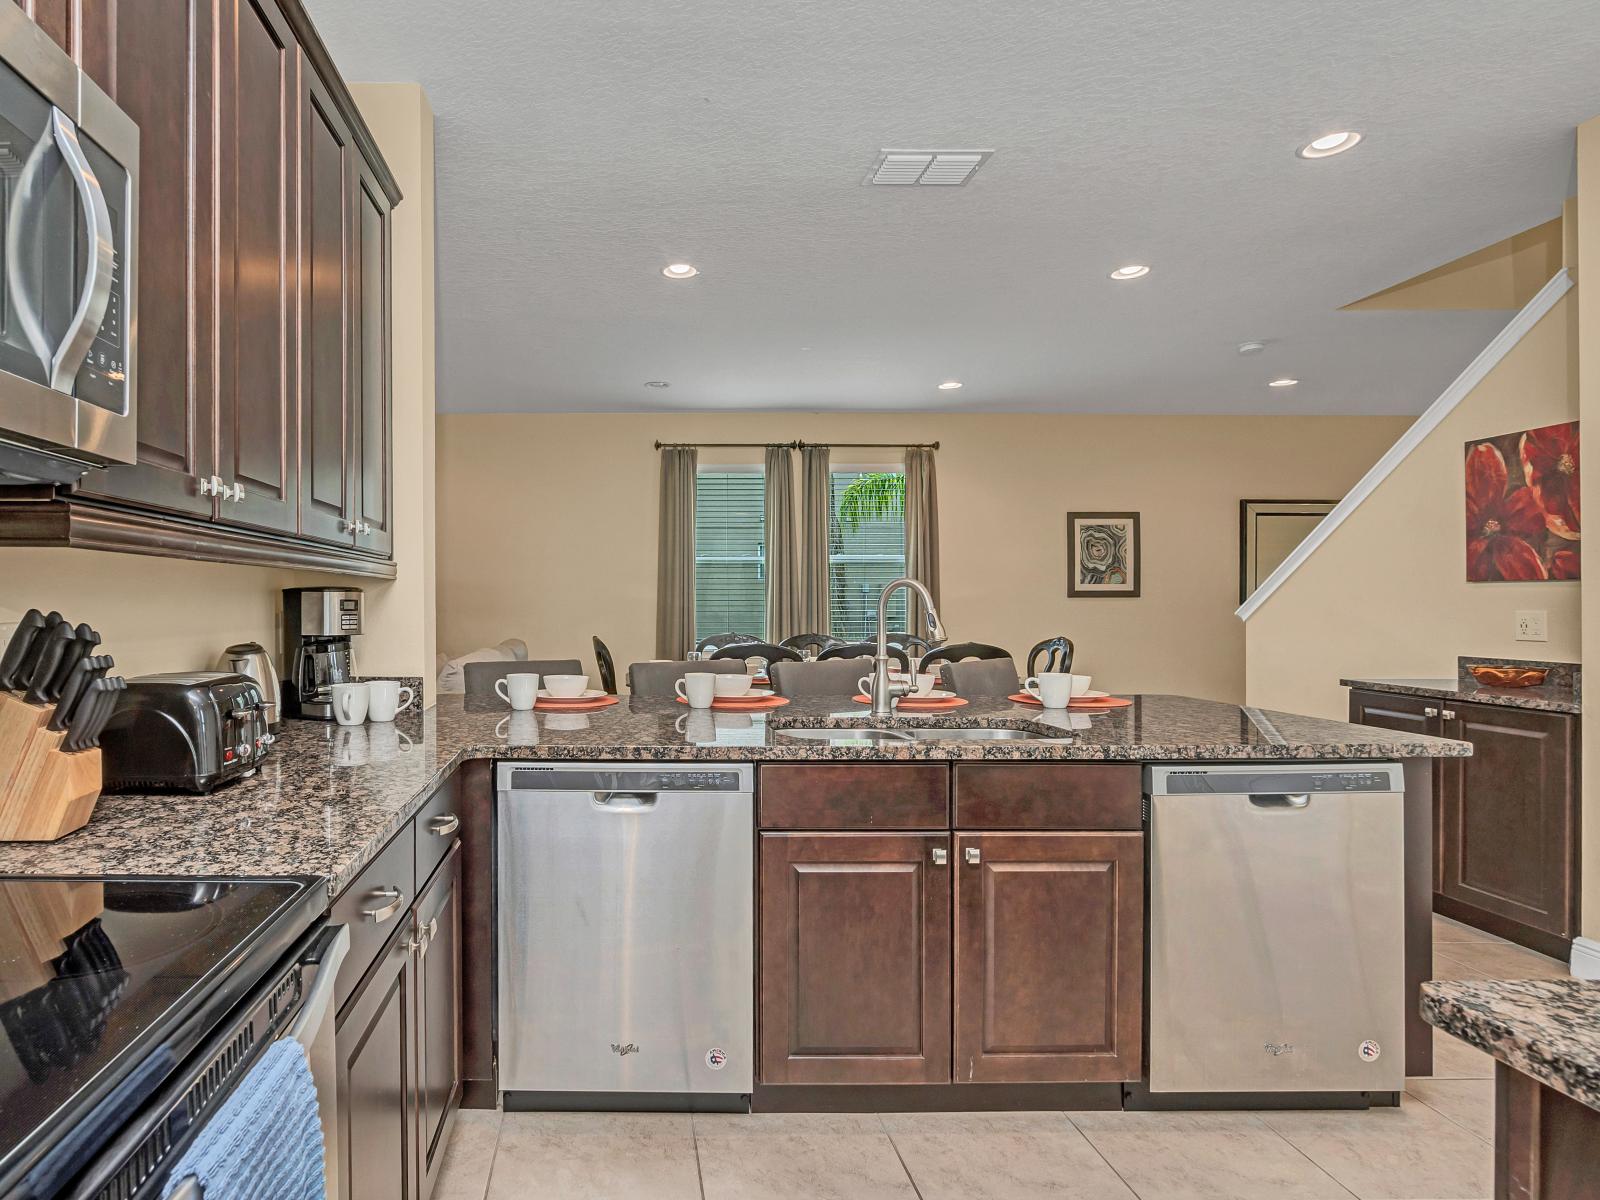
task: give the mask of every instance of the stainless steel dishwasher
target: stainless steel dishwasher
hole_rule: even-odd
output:
[[[498,1051],[500,1084],[507,1109],[616,1107],[747,1110],[753,1079],[753,768],[743,764],[500,764],[497,769]]]
[[[1403,855],[1403,774],[1396,764],[1147,767],[1145,788],[1150,800],[1149,1088],[1152,1093],[1388,1093],[1403,1090],[1405,1018]]]

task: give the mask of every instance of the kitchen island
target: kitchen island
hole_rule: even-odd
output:
[[[495,762],[753,763],[757,813],[752,835],[768,874],[757,882],[758,1047],[755,1107],[1116,1107],[1143,1070],[1144,827],[1140,770],[1147,764],[1402,763],[1404,776],[1405,960],[1409,996],[1430,972],[1431,762],[1471,752],[1463,742],[1177,696],[1139,695],[1126,707],[1100,712],[1049,712],[997,698],[947,712],[873,720],[861,705],[805,699],[764,713],[691,711],[677,703],[628,699],[594,712],[509,712],[503,705],[452,699],[389,725],[346,727],[291,720],[258,774],[208,796],[106,795],[86,828],[54,844],[0,844],[0,874],[314,875],[329,883],[332,919],[351,928],[352,949],[337,984],[346,1156],[392,1142],[415,1149],[412,1179],[431,1179],[455,1104],[495,1106]],[[963,931],[996,928],[997,910],[941,863],[970,865],[978,876],[1009,888],[1014,925],[998,958]],[[801,873],[837,889],[816,908],[859,923],[844,929],[784,906],[774,881]],[[1431,1034],[1408,1005],[1406,1073],[1431,1073]],[[773,947],[803,941],[826,952],[782,975]],[[818,740],[791,732],[876,727],[922,735]],[[860,1013],[886,1035],[873,1053],[852,1052]],[[1037,1046],[1021,1056],[988,1036],[1008,1027]],[[851,898],[884,877],[904,881],[866,907]],[[798,1049],[772,1036],[786,1027],[821,1041]],[[1021,736],[989,741],[962,734],[975,729],[1010,730]],[[982,1015],[990,994],[1016,1001],[1006,1013]],[[1029,948],[1070,935],[1071,954]],[[880,980],[861,979],[861,964],[882,968]],[[1087,1030],[1105,1044],[1074,1043]]]

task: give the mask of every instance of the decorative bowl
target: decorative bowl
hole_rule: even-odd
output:
[[[1507,688],[1517,688],[1541,685],[1546,681],[1548,668],[1516,667],[1497,666],[1480,664],[1469,667],[1470,672],[1480,685]]]

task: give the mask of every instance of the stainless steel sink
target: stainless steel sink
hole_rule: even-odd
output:
[[[780,736],[849,745],[902,743],[914,741],[1039,741],[1061,740],[1050,735],[1024,730],[1005,728],[909,726],[894,728],[876,727],[775,729]]]

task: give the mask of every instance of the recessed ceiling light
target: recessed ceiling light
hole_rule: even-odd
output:
[[[1108,276],[1114,280],[1123,281],[1137,279],[1149,274],[1150,266],[1141,264],[1128,264],[1111,271]]]
[[[1270,381],[1268,386],[1275,388],[1285,388],[1294,386],[1299,383],[1299,379],[1288,377],[1282,377]]]
[[[665,381],[645,381],[644,386],[652,388],[666,388],[670,387],[670,383]]]
[[[1241,355],[1251,355],[1261,353],[1266,347],[1266,343],[1261,341],[1246,341],[1239,344],[1236,351]]]
[[[960,389],[963,385],[961,381],[955,380],[947,380],[937,384],[938,390],[955,390]]]
[[[1297,152],[1299,157],[1307,159],[1315,159],[1328,157],[1342,153],[1356,146],[1362,139],[1362,134],[1352,131],[1338,131],[1321,136],[1304,146]]]
[[[669,279],[679,280],[688,279],[698,275],[700,271],[689,263],[673,263],[662,268],[662,274]]]

